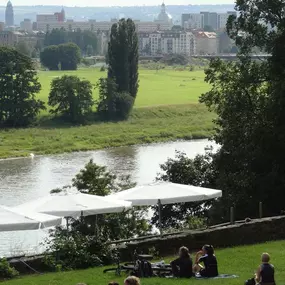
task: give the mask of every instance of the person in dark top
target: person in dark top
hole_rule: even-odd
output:
[[[275,272],[274,267],[273,265],[269,263],[270,259],[270,255],[267,253],[263,253],[261,257],[262,264],[259,267],[256,273],[255,279],[257,284],[261,284],[262,285],[266,284],[270,285],[269,284],[275,285],[275,279],[274,274]]]
[[[197,252],[195,260],[195,265],[193,269],[194,273],[199,273],[203,277],[214,277],[218,276],[218,267],[217,260],[214,254],[214,250],[213,246],[209,245],[204,245],[201,251]],[[203,267],[201,264],[202,262],[204,265]]]
[[[193,276],[192,269],[192,259],[190,256],[189,251],[187,247],[181,247],[179,250],[179,258],[171,262],[172,272],[175,277],[186,278],[190,278]]]

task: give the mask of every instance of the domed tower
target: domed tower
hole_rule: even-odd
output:
[[[5,14],[5,22],[6,26],[14,26],[14,12],[13,7],[11,2],[10,0],[7,4]]]
[[[166,6],[164,2],[163,2],[161,6],[161,11],[158,16],[157,21],[168,23],[171,23],[172,22],[172,18],[170,14],[168,12],[167,14],[166,7]]]

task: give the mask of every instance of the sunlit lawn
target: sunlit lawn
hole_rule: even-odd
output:
[[[139,74],[140,85],[135,106],[140,107],[160,105],[185,104],[197,103],[199,96],[204,92],[208,91],[209,87],[204,81],[204,72],[200,70],[191,72],[187,70],[183,71],[164,69],[158,71],[154,70],[140,69]],[[59,71],[39,71],[39,78],[42,85],[42,90],[38,97],[47,102],[51,82],[53,78],[60,76],[64,74],[71,75],[75,75],[88,80],[95,85],[100,77],[106,77],[106,73],[101,71],[97,68],[87,68],[83,69],[80,69],[76,71],[65,72]],[[98,99],[98,90],[94,88],[94,97]]]
[[[204,285],[210,284],[217,285],[242,285],[246,279],[253,277],[253,274],[260,262],[260,256],[262,252],[267,252],[271,255],[274,266],[275,264],[277,284],[285,284],[285,241],[280,241],[278,242],[272,242],[264,244],[260,244],[251,246],[238,247],[218,250],[216,252],[219,264],[219,270],[221,274],[236,274],[240,278],[232,279],[200,280],[191,279],[193,280],[163,279],[155,278],[143,279],[141,285],[187,285],[191,284]],[[94,268],[89,270],[50,274],[45,274],[38,276],[24,277],[24,278],[2,283],[9,285],[75,285],[80,282],[83,282],[89,285],[107,285],[110,280],[115,280],[122,284],[125,276],[117,277],[112,273],[103,274],[103,268]],[[163,258],[168,261],[172,258]]]

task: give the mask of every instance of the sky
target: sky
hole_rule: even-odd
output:
[[[127,6],[148,5],[160,5],[162,2],[162,0],[103,0],[99,1],[89,0],[27,0],[10,0],[14,6],[22,5],[20,6],[33,5],[52,5],[75,6]],[[165,5],[180,5],[178,4],[184,5],[193,4],[193,5],[202,4],[200,5],[207,4],[233,4],[235,0],[165,0]],[[0,6],[5,6],[7,2],[6,0],[0,0]]]

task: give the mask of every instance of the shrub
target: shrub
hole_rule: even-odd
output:
[[[54,230],[50,231],[51,240],[47,241],[48,246],[45,257],[45,262],[51,269],[55,271],[79,269],[85,269],[91,267],[106,265],[111,264],[113,260],[113,251],[111,246],[105,245],[103,240],[101,240],[95,236],[87,234],[84,228],[87,225],[78,220],[74,220],[70,226],[70,230],[64,229],[62,227],[58,227]]]
[[[115,119],[119,119],[124,120],[128,119],[129,116],[131,111],[134,104],[134,98],[127,93],[116,93],[113,98],[114,102],[115,112],[114,111],[115,117]]]
[[[0,259],[0,278],[3,279],[10,279],[15,277],[19,275],[19,273],[15,268],[11,267],[8,261],[4,258]]]
[[[105,66],[103,66],[105,65],[101,66],[100,70],[101,72],[105,72],[106,70]]]
[[[117,91],[117,85],[113,80],[109,79],[105,79],[101,78],[96,86],[99,88],[99,96],[98,105],[97,109],[99,114],[102,119],[113,120],[124,120],[128,118],[134,104],[135,98],[129,94],[125,92],[121,93]]]

